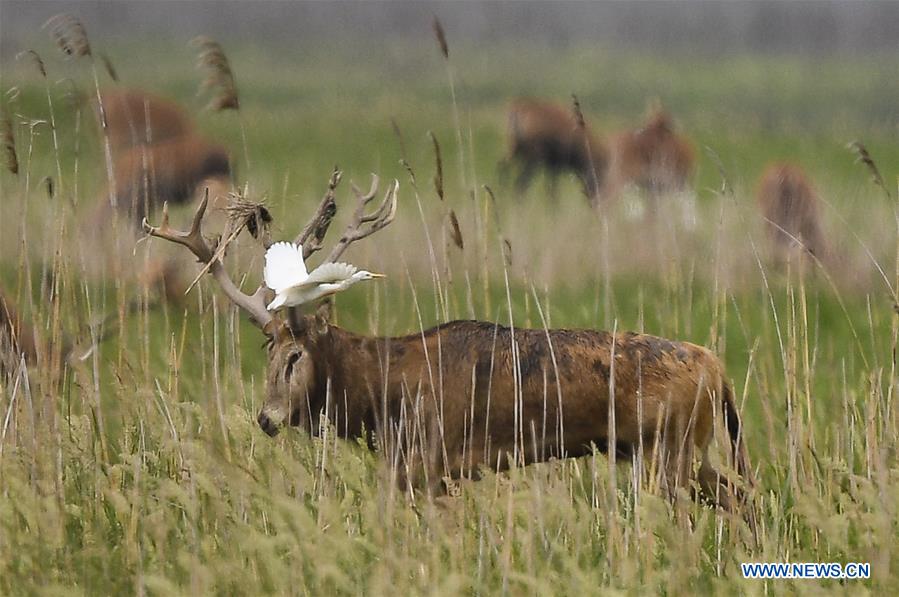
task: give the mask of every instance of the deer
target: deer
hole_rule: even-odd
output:
[[[515,186],[519,193],[524,193],[540,167],[547,171],[550,197],[555,198],[557,179],[562,171],[572,171],[582,182],[585,193],[592,204],[597,201],[606,174],[609,161],[609,153],[604,142],[583,123],[573,111],[551,102],[521,98],[513,101],[507,111],[508,133],[508,154],[500,163],[501,173],[512,167],[518,168]]]
[[[561,329],[524,329],[482,321],[453,321],[401,337],[375,337],[359,334],[332,323],[331,301],[322,301],[315,310],[288,309],[286,316],[265,309],[270,291],[261,285],[251,294],[243,292],[229,277],[217,248],[205,241],[201,227],[207,200],[202,201],[187,232],[172,228],[165,206],[158,227],[143,221],[146,234],[186,247],[203,265],[224,293],[267,337],[266,399],[256,418],[261,431],[274,438],[284,426],[299,427],[314,435],[331,428],[340,438],[363,440],[395,464],[396,480],[404,487],[438,491],[443,479],[478,479],[484,469],[500,471],[516,466],[590,454],[594,450],[651,463],[669,492],[699,484],[698,495],[728,509],[736,507],[741,491],[711,466],[707,453],[717,421],[724,420],[735,471],[748,481],[750,470],[733,390],[720,359],[701,346],[643,334]],[[357,203],[346,229],[323,262],[333,262],[351,245],[387,227],[395,219],[397,184],[394,180],[378,207],[368,210],[377,193],[378,178],[373,175],[372,187],[366,194],[353,187]],[[336,171],[318,208],[295,239],[306,259],[321,249],[337,207],[333,193],[340,175]],[[697,472],[693,468],[696,455],[702,460]],[[222,237],[235,234],[229,225]]]
[[[185,136],[170,139],[157,143],[132,147],[116,157],[114,169],[115,177],[114,193],[118,211],[137,226],[162,203],[181,204],[193,200],[201,188],[215,188],[214,197],[220,197],[230,185],[231,163],[229,153],[224,147],[197,136]]]
[[[695,168],[695,151],[688,140],[676,132],[672,117],[661,106],[656,106],[650,113],[643,126],[614,135],[611,145],[613,149],[607,191],[608,196],[616,196],[627,184],[633,184],[653,198],[666,194],[688,190]]]
[[[195,128],[187,112],[175,102],[140,89],[131,88],[125,89],[105,90],[101,92],[99,101],[92,102],[99,129],[104,130],[114,154],[119,154],[133,147],[166,141],[178,137],[186,137],[195,135]]]
[[[110,187],[106,194],[109,200],[99,207],[97,217],[108,220],[111,205],[139,231],[143,216],[149,216],[162,203],[180,204],[194,200],[200,189],[210,186],[218,193],[231,188],[232,161],[227,148],[205,138],[198,132],[186,110],[175,102],[139,89],[104,90],[94,105],[99,131],[109,142],[111,168]]]
[[[826,260],[829,255],[828,245],[822,230],[819,211],[820,199],[808,176],[800,166],[784,162],[768,164],[759,179],[756,195],[758,207],[764,220],[774,254],[782,258],[791,254],[797,248],[819,260]]]
[[[93,104],[99,131],[109,142],[111,171],[108,190],[90,216],[89,227],[93,230],[109,230],[110,219],[121,218],[128,226],[111,228],[117,236],[137,234],[144,217],[149,217],[165,202],[175,205],[198,201],[201,191],[208,189],[215,203],[222,203],[232,188],[232,160],[229,151],[223,146],[203,137],[197,130],[187,111],[178,103],[143,90],[131,89],[104,90]],[[175,260],[149,264],[136,278],[141,286],[156,290],[169,302],[179,302],[188,282],[179,276],[183,269]],[[108,251],[109,242],[119,243],[121,239],[102,238],[103,248],[113,259],[112,270],[123,266],[115,261],[123,255],[121,250]],[[133,264],[127,263],[123,267],[133,270]]]

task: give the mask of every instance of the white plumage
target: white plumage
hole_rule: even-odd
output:
[[[346,289],[357,282],[384,276],[359,269],[352,265],[344,263],[325,263],[308,274],[303,258],[301,246],[288,242],[279,242],[271,245],[265,255],[264,278],[265,284],[277,294],[267,308],[270,312],[283,307],[291,307],[311,302]]]

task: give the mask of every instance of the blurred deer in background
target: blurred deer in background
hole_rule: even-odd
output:
[[[718,412],[726,419],[735,470],[749,476],[738,411],[722,362],[704,347],[640,334],[576,330],[515,329],[481,321],[455,321],[403,337],[366,337],[331,324],[329,301],[311,315],[289,310],[286,320],[266,310],[268,290],[261,285],[251,296],[238,289],[201,233],[205,200],[186,233],[170,228],[166,210],[160,226],[144,225],[149,234],[187,247],[208,269],[228,297],[246,312],[268,338],[267,398],[257,418],[262,431],[274,437],[284,423],[299,426],[314,434],[331,426],[341,438],[362,438],[385,454],[400,482],[436,488],[442,478],[478,477],[480,466],[498,470],[517,465],[591,453],[593,448],[645,460],[670,491],[697,481],[705,497],[732,508],[738,492],[712,468],[706,456]],[[351,243],[366,238],[393,222],[396,211],[397,183],[392,184],[379,208],[366,212],[377,191],[377,178],[366,195],[355,189],[357,205],[348,227],[324,262],[334,262]],[[337,207],[332,194],[340,176],[336,172],[318,210],[296,239],[306,259],[320,249]],[[693,468],[695,454],[702,458],[698,472]]]
[[[585,192],[592,203],[597,201],[608,168],[609,154],[605,144],[590,131],[568,107],[544,101],[529,99],[517,99],[512,102],[507,110],[508,128],[508,154],[500,164],[502,172],[514,166],[519,169],[515,184],[519,193],[524,193],[540,167],[545,169],[548,179],[550,196],[555,199],[558,174],[564,171],[571,171],[581,180]]]
[[[803,169],[797,165],[786,163],[772,163],[765,168],[759,180],[757,191],[757,203],[764,219],[774,255],[782,259],[787,258],[798,249],[802,252],[806,252],[820,260],[827,260],[829,256],[828,246],[822,230],[819,211],[820,198]]]
[[[192,201],[207,190],[215,205],[223,204],[231,188],[231,159],[227,149],[204,138],[197,130],[187,112],[175,102],[139,89],[105,90],[94,104],[100,134],[108,137],[112,157],[112,171],[110,175],[110,187],[94,214],[89,229],[117,231],[116,239],[96,239],[106,247],[113,273],[135,271],[133,262],[117,263],[130,253],[141,222],[163,203],[175,205]],[[137,273],[140,285],[155,290],[169,301],[180,299],[187,285],[182,275],[183,268],[173,260],[149,263]],[[123,229],[108,226],[109,219],[120,217],[130,225]],[[108,250],[109,243],[115,244],[116,250]]]
[[[112,91],[101,94],[101,100],[95,107],[101,133],[108,136],[112,153],[114,186],[111,190],[119,210],[138,226],[144,217],[148,217],[155,207],[164,202],[175,204],[185,203],[195,197],[197,190],[210,186],[214,189],[213,198],[231,186],[231,161],[228,151],[223,147],[207,140],[198,133],[186,112],[174,102],[140,90],[130,89],[122,91]],[[105,116],[106,126],[102,122]]]
[[[612,141],[612,156],[607,194],[615,196],[626,186],[631,183],[654,198],[666,194],[684,191],[689,188],[695,169],[695,152],[690,142],[676,132],[671,116],[659,104],[652,108],[643,127],[618,134]]]

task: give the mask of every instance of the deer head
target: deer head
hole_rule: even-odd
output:
[[[249,318],[268,337],[267,399],[258,416],[259,425],[267,434],[274,436],[285,421],[295,425],[304,422],[306,412],[319,412],[311,400],[325,391],[326,373],[318,358],[327,343],[330,314],[330,301],[325,299],[314,314],[303,314],[289,309],[286,320],[269,312],[265,307],[270,290],[260,285],[253,294],[246,294],[232,281],[222,262],[224,251],[210,246],[202,235],[201,226],[208,202],[207,196],[198,207],[188,233],[170,228],[167,204],[163,209],[162,220],[159,226],[152,226],[144,219],[143,228],[148,234],[184,246],[193,253],[213,277],[229,299],[248,314]],[[335,262],[351,244],[367,237],[389,225],[396,216],[398,181],[394,180],[378,207],[372,211],[367,210],[377,196],[379,179],[373,174],[370,190],[365,194],[353,184],[352,189],[356,197],[356,207],[345,231],[326,257],[324,263]],[[293,241],[302,246],[304,261],[322,249],[325,237],[337,210],[335,191],[341,179],[341,171],[334,170],[326,193],[312,217]],[[245,221],[235,224],[229,223],[221,238],[235,237],[245,225]]]

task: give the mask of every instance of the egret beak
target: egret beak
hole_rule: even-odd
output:
[[[370,273],[370,276],[373,278],[384,278],[388,277],[384,274],[376,273]]]

